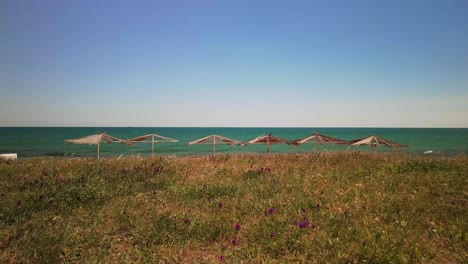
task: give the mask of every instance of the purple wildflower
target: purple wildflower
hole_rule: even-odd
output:
[[[219,202],[218,205],[219,208],[222,208],[223,207],[223,203],[221,202]]]
[[[270,235],[271,239],[272,238],[276,236],[276,233],[275,232],[271,232]]]
[[[238,240],[234,238],[235,239],[231,239],[233,240],[231,241],[234,246],[238,246],[239,244]]]
[[[224,260],[224,255],[220,255],[219,260],[221,262],[225,261]]]
[[[154,173],[154,174],[158,174],[163,172],[163,167],[162,166],[158,166],[153,169]]]
[[[267,212],[268,215],[271,214],[275,213],[275,209],[273,208],[269,208]]]
[[[241,228],[241,227],[240,223],[236,223],[235,228],[238,232]]]
[[[298,228],[305,228],[309,225],[309,221],[305,220],[306,221],[300,222],[298,226],[300,227]]]
[[[184,221],[185,224],[189,224],[190,222],[191,221],[187,218],[185,218]]]

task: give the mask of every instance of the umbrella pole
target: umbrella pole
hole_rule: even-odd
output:
[[[317,153],[317,142],[315,142],[314,145],[314,152]]]
[[[154,158],[154,134],[152,137],[152,158]]]
[[[216,139],[214,139],[213,144],[213,157],[215,157],[216,153],[216,146],[215,148],[216,144]]]
[[[373,154],[374,153],[374,149],[375,147],[372,143],[371,148],[371,153]]]
[[[271,153],[270,152],[270,146],[269,139],[267,136],[267,154]]]
[[[100,140],[97,145],[97,158],[99,161],[100,157]]]

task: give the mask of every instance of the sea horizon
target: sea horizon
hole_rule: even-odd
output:
[[[417,126],[419,127],[393,126],[312,126],[251,126],[91,126],[93,125],[85,126],[1,126],[0,124],[0,128],[95,128],[99,127],[108,128],[378,128],[387,128],[416,129],[468,129],[468,127],[451,127],[449,126],[445,127]]]

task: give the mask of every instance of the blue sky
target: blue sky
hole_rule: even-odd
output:
[[[420,1],[243,1],[201,0],[169,1],[116,1],[6,0],[0,2],[0,126],[224,126],[323,127],[468,127],[468,0]]]

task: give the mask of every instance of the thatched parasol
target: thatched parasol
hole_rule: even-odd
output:
[[[392,148],[404,147],[408,146],[403,144],[398,143],[372,135],[367,137],[349,141],[351,146],[370,145],[372,148],[372,152],[374,152],[375,145],[376,146],[384,146]]]
[[[251,144],[265,144],[267,148],[267,153],[271,152],[270,151],[270,145],[275,144],[279,144],[298,145],[298,143],[284,139],[273,136],[271,133],[267,135],[262,135],[258,137],[248,141],[246,141],[240,144],[241,146],[245,146]]]
[[[75,139],[69,139],[64,141],[70,144],[80,144],[97,145],[97,158],[99,161],[100,155],[100,143],[103,142],[108,144],[115,143],[120,143],[130,145],[132,145],[132,143],[128,141],[111,136],[105,133],[102,132],[97,134],[84,137]]]
[[[344,145],[348,145],[351,143],[350,142],[340,139],[328,136],[327,136],[314,132],[312,135],[307,137],[295,140],[293,141],[298,144],[314,143],[314,150],[316,153],[317,149],[317,144],[333,144]]]
[[[213,156],[217,155],[216,154],[216,144],[220,144],[235,145],[240,143],[239,141],[232,139],[224,137],[217,135],[211,135],[206,137],[198,139],[194,141],[187,143],[190,147],[190,145],[199,144],[213,144]]]
[[[163,142],[170,142],[174,143],[179,141],[177,140],[155,134],[147,134],[149,135],[145,135],[129,139],[126,141],[129,141],[133,143],[137,142],[146,143],[152,143],[152,157],[154,157],[154,143]],[[155,140],[155,138],[161,139],[159,140]],[[147,140],[147,139],[151,139],[152,140]]]

